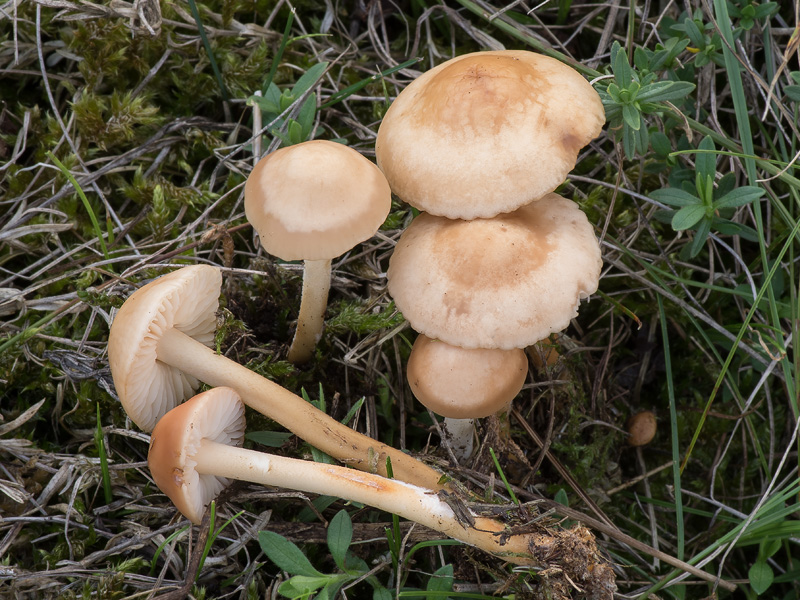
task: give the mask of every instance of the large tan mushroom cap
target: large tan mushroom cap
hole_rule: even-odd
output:
[[[416,398],[429,409],[442,416],[458,419],[482,418],[498,412],[508,406],[522,388],[528,371],[528,364],[524,349],[505,350],[497,349],[467,349],[419,335],[413,346],[408,362],[407,379]]]
[[[173,501],[177,509],[194,523],[200,523],[206,506],[214,498],[228,485],[228,480],[214,475],[200,473],[194,468],[197,464],[193,457],[204,439],[231,446],[241,446],[244,437],[245,425],[244,406],[236,392],[228,388],[219,387],[200,394],[171,410],[160,420],[153,431],[148,456],[148,464],[156,485]]]
[[[556,189],[574,167],[579,150],[600,134],[606,116],[598,94],[577,71],[552,58],[526,51],[493,51],[468,54],[454,58],[428,71],[408,85],[391,105],[380,126],[376,143],[377,161],[395,193],[403,200],[423,211],[452,218],[470,219],[510,212]]]
[[[247,218],[258,232],[262,244],[267,252],[284,260],[312,260],[333,259],[373,236],[387,216],[391,206],[391,192],[385,177],[375,165],[356,151],[342,144],[323,140],[315,140],[280,149],[269,154],[259,161],[246,182],[245,191],[245,209]]]
[[[216,321],[216,314],[222,281],[219,269],[206,265],[195,265],[182,268],[152,281],[132,294],[116,314],[110,330],[108,347],[109,361],[116,390],[123,406],[133,422],[145,431],[151,431],[160,416],[193,394],[198,385],[197,379],[157,360],[156,353],[160,334],[173,327],[208,346],[213,343]]]
[[[580,300],[596,291],[602,264],[599,245],[587,217],[574,202],[553,193],[512,213],[501,214],[492,219],[455,220],[423,214],[416,218],[401,236],[393,253],[388,270],[388,288],[399,309],[416,331],[453,345],[468,348],[523,348],[567,327],[577,312]]]

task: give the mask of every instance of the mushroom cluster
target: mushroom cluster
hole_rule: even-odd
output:
[[[397,96],[381,123],[376,142],[377,162],[395,194],[422,212],[401,235],[387,268],[388,288],[399,310],[419,335],[412,349],[407,375],[413,393],[425,406],[445,417],[445,428],[458,430],[454,442],[464,457],[471,451],[472,424],[462,420],[485,417],[507,407],[521,389],[527,373],[525,348],[565,328],[577,314],[579,302],[597,290],[602,262],[594,229],[576,203],[553,193],[576,163],[579,150],[600,134],[606,116],[598,94],[578,72],[556,60],[527,51],[494,51],[462,55],[435,67],[412,82]]]

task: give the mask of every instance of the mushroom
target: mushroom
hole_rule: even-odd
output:
[[[248,178],[245,187],[245,210],[247,218],[256,230],[266,251],[286,261],[304,260],[303,286],[297,328],[287,357],[292,363],[303,363],[310,359],[322,332],[331,278],[331,260],[373,236],[387,216],[391,206],[391,192],[387,181],[379,169],[358,152],[342,144],[323,140],[314,140],[276,150],[259,161]]]
[[[537,201],[491,219],[456,220],[424,214],[416,218],[400,237],[391,257],[387,274],[389,291],[399,309],[415,330],[428,336],[462,348],[523,348],[567,327],[577,312],[580,301],[597,290],[602,263],[600,249],[591,225],[577,204],[551,192]]]
[[[580,149],[600,134],[605,120],[605,112],[599,95],[577,71],[554,59],[528,51],[491,51],[466,54],[447,61],[426,72],[409,84],[391,104],[380,125],[376,142],[377,163],[390,183],[393,192],[412,206],[432,214],[469,220],[513,211],[556,189],[574,167]]]
[[[154,280],[133,293],[118,311],[111,326],[108,348],[109,361],[116,389],[124,408],[135,423],[148,432],[166,412],[191,395],[200,380],[212,386],[227,386],[235,389],[247,405],[271,418],[324,452],[359,469],[386,473],[386,457],[390,457],[397,478],[433,489],[442,489],[439,481],[441,474],[405,453],[370,438],[345,426],[293,393],[209,348],[213,338],[222,278],[218,268],[206,265],[184,267]]]
[[[640,447],[649,444],[655,436],[657,431],[657,420],[655,414],[651,411],[641,411],[630,417],[627,424],[628,440],[628,444],[633,447]]]
[[[233,479],[313,493],[331,495],[366,504],[416,522],[517,564],[539,565],[531,554],[534,548],[553,544],[552,536],[540,533],[512,534],[501,521],[475,515],[467,508],[459,517],[444,498],[429,489],[373,474],[357,472],[345,467],[272,455],[239,447],[244,435],[244,409],[235,391],[225,388],[215,388],[198,395],[168,412],[158,423],[152,433],[148,462],[154,481],[173,502],[181,513],[194,523],[200,523],[206,505]]]
[[[407,366],[407,378],[413,394],[427,408],[444,417],[444,426],[451,439],[456,458],[465,459],[472,453],[473,429],[474,419],[486,417],[506,409],[522,388],[528,371],[528,362],[523,349],[464,349],[420,334],[413,345]]]

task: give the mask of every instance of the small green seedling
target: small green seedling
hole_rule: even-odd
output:
[[[625,53],[619,43],[615,42],[611,49],[611,66],[613,74],[613,80],[609,82],[599,82],[597,90],[604,105],[610,129],[622,137],[623,146],[626,156],[631,160],[637,153],[644,154],[649,146],[649,134],[644,115],[662,113],[666,108],[663,102],[683,100],[695,88],[694,84],[680,81],[658,80],[656,73],[650,70],[641,71],[631,66]],[[659,56],[658,61],[667,61],[677,47],[673,47],[671,51]],[[638,62],[644,66],[644,61],[651,59],[640,53]]]
[[[713,140],[709,137],[704,137],[698,148],[699,152],[695,160],[696,172],[694,190],[689,183],[683,188],[664,188],[651,193],[652,199],[676,208],[661,213],[658,218],[669,219],[674,231],[695,230],[694,240],[684,249],[687,258],[695,257],[699,253],[712,230],[731,235],[739,235],[751,241],[757,241],[757,234],[752,228],[728,219],[736,208],[747,205],[763,196],[765,190],[754,186],[745,186],[734,188],[735,176],[731,172],[720,179],[715,188],[716,164],[716,150]]]

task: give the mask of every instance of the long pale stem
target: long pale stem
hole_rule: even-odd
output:
[[[297,326],[293,340],[288,353],[288,360],[295,364],[307,362],[313,356],[314,350],[322,334],[323,327],[331,280],[331,260],[305,260],[304,268],[302,294]]]
[[[395,478],[433,490],[444,489],[439,482],[441,474],[429,466],[398,450],[351,429],[334,419],[293,393],[232,360],[218,354],[199,342],[175,329],[171,329],[163,333],[157,349],[158,360],[174,367],[214,387],[225,386],[232,388],[239,394],[246,405],[271,418],[314,446],[358,470],[386,474],[386,458],[390,457]]]
[[[463,542],[480,548],[516,564],[535,565],[531,552],[534,547],[541,550],[554,543],[552,536],[535,533],[510,535],[505,525],[494,519],[474,515],[465,507],[459,518],[449,504],[435,492],[404,482],[368,473],[362,473],[343,467],[266,454],[204,439],[194,457],[197,472],[312,493],[331,495],[366,504],[416,522]]]

